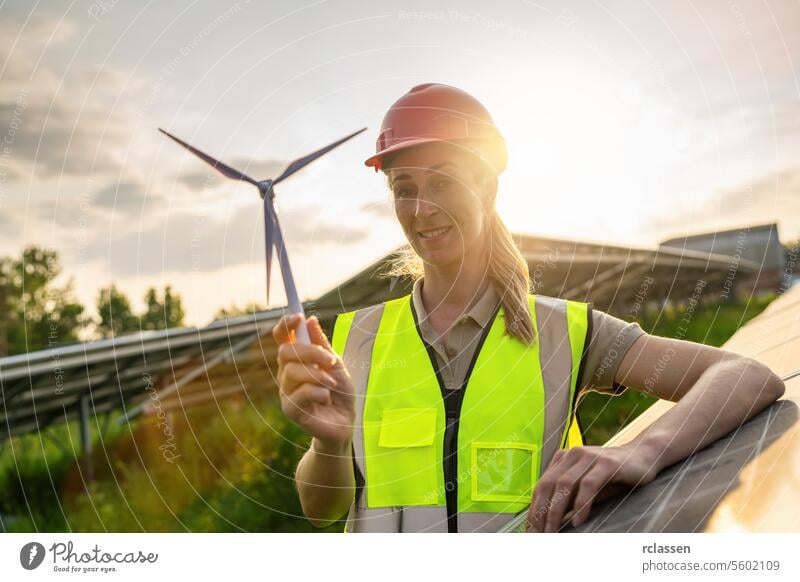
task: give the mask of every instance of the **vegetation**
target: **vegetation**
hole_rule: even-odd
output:
[[[46,429],[51,435],[30,435],[12,439],[0,457],[0,514],[7,532],[142,532],[169,532],[202,531],[227,532],[317,531],[303,518],[293,479],[297,462],[309,445],[309,437],[284,418],[274,397],[252,404],[230,399],[217,407],[194,408],[170,417],[177,453],[170,463],[159,449],[164,440],[157,417],[142,417],[129,426],[111,423],[108,433],[101,438],[99,428],[93,425],[94,449],[91,460],[77,458],[78,428],[74,423]],[[50,436],[72,444],[65,452]],[[320,531],[342,531],[341,522]],[[90,465],[96,478],[87,480]]]
[[[77,340],[79,330],[89,323],[84,313],[84,307],[73,298],[73,279],[69,279],[63,286],[56,286],[54,281],[62,271],[56,251],[32,246],[24,249],[19,259],[0,257],[0,356],[39,350]]]
[[[183,326],[184,314],[185,316],[180,297],[172,294],[171,288],[168,284],[160,298],[155,288],[151,287],[147,290],[145,296],[146,310],[141,317],[141,328],[147,330],[161,330]]]
[[[216,313],[214,317],[215,320],[219,319],[236,317],[238,316],[251,315],[268,309],[263,305],[256,302],[251,302],[242,307],[235,305],[225,308],[220,308]]]
[[[108,289],[101,289],[97,302],[97,306],[99,317],[97,324],[98,331],[102,337],[113,337],[128,332],[139,330],[139,323],[131,308],[128,298],[113,285]]]
[[[0,257],[0,356],[19,354],[51,348],[78,341],[79,337],[88,338],[112,337],[142,330],[155,330],[184,326],[184,311],[180,296],[173,293],[168,284],[160,294],[153,286],[147,290],[144,297],[146,308],[142,315],[133,313],[129,299],[114,285],[100,291],[97,301],[98,319],[88,316],[85,308],[74,296],[74,278],[70,278],[60,286],[55,283],[63,272],[57,251],[33,245],[24,249],[19,258]]]

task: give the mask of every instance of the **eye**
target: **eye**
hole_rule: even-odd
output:
[[[451,187],[453,181],[450,177],[441,176],[433,178],[431,185],[434,190],[440,192],[446,190]]]
[[[395,198],[400,199],[404,199],[410,197],[414,195],[414,189],[407,186],[397,186],[394,191]]]

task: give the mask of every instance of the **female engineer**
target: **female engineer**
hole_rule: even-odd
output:
[[[365,163],[386,175],[398,221],[409,243],[408,251],[397,258],[391,274],[411,276],[415,281],[410,295],[337,316],[330,343],[315,316],[306,322],[313,345],[292,343],[292,331],[300,322],[299,316],[284,316],[272,331],[278,343],[278,382],[283,413],[314,438],[297,467],[296,483],[304,513],[314,526],[323,527],[347,515],[346,532],[493,532],[528,507],[528,531],[556,532],[569,512],[574,526],[585,522],[594,503],[625,487],[649,483],[660,471],[733,430],[783,394],[783,382],[762,364],[731,352],[691,342],[651,336],[640,327],[591,308],[591,304],[531,294],[528,266],[495,208],[498,179],[508,160],[504,140],[485,107],[468,93],[447,85],[429,83],[415,86],[392,105],[384,117],[375,152]],[[584,446],[575,415],[576,397],[584,390],[616,392],[629,387],[678,403],[631,442],[615,447]]]

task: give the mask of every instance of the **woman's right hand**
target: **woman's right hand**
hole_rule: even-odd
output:
[[[282,316],[273,329],[273,336],[278,344],[278,384],[282,410],[285,415],[309,434],[318,439],[320,443],[334,450],[351,445],[355,415],[355,400],[352,380],[342,360],[333,350],[317,318],[313,316],[307,320],[307,327],[311,341],[310,345],[293,342],[290,332],[297,329],[302,316],[295,314]]]

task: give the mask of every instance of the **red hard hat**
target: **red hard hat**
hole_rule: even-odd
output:
[[[382,169],[383,156],[417,145],[433,142],[449,142],[466,147],[487,162],[498,176],[505,169],[507,162],[507,153],[504,140],[487,109],[476,99],[464,91],[448,85],[433,83],[426,83],[414,87],[393,104],[384,117],[376,144],[376,154],[365,160],[365,165],[374,167],[376,172]]]

